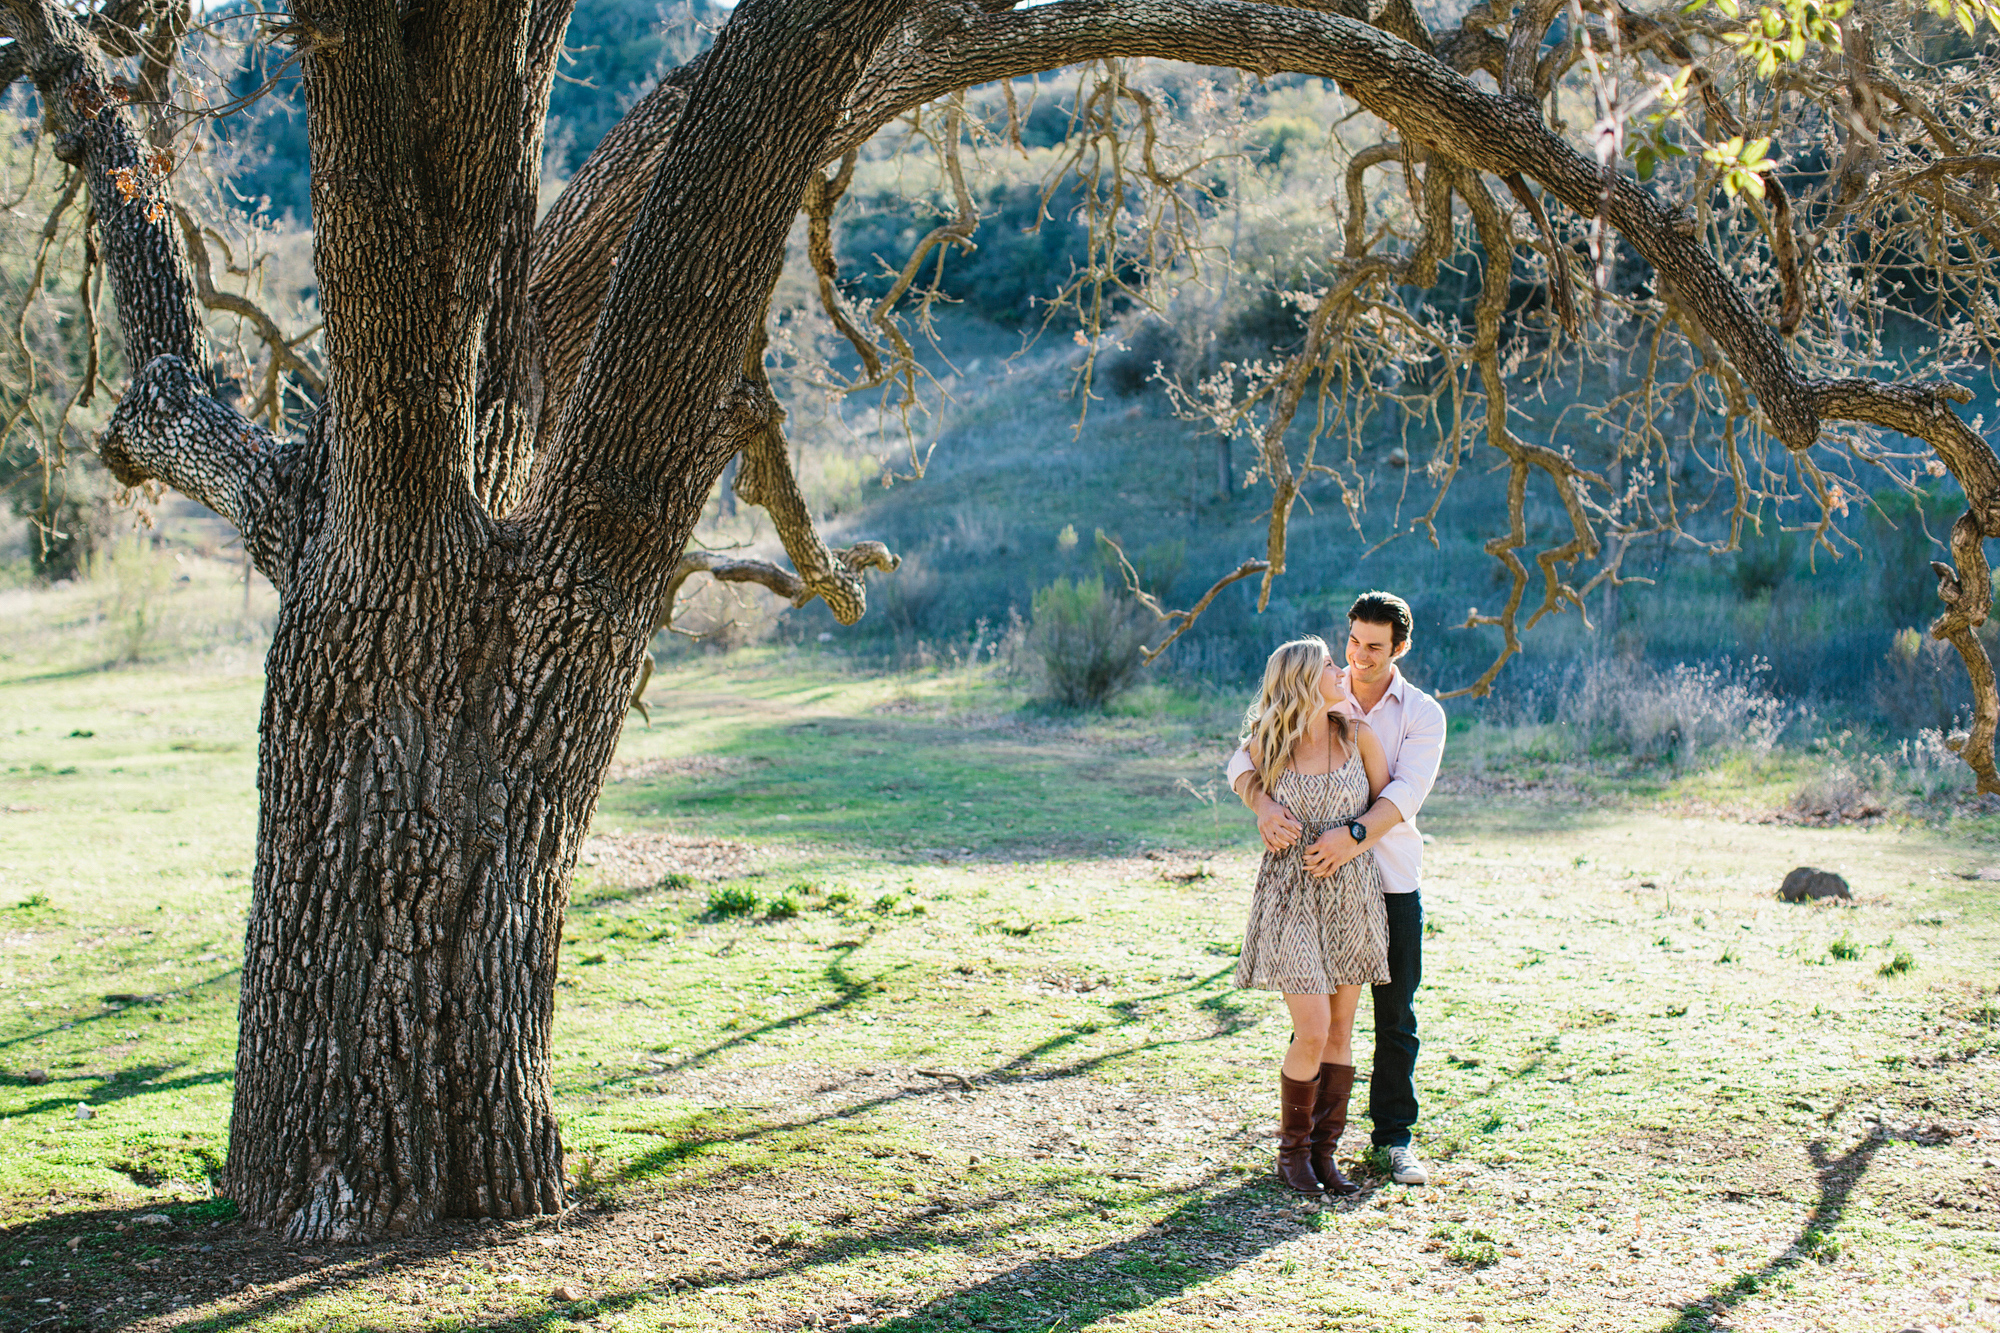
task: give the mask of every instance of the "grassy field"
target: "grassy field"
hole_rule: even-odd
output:
[[[579,1205],[559,1220],[453,1226],[421,1243],[299,1249],[242,1231],[208,1184],[226,1150],[237,970],[254,828],[255,660],[190,641],[111,670],[113,620],[81,589],[0,606],[0,1329],[1084,1329],[1599,1330],[2000,1329],[2000,906],[2000,820],[1989,813],[1818,830],[1744,820],[1790,770],[1651,781],[1641,798],[1503,763],[1506,748],[1467,733],[1431,806],[1421,1142],[1441,1168],[1434,1187],[1404,1190],[1361,1162],[1362,1196],[1339,1204],[1296,1203],[1268,1180],[1280,1005],[1229,983],[1255,861],[1252,830],[1215,781],[1238,700],[1150,691],[1103,718],[1054,718],[990,673],[857,674],[835,658],[769,653],[682,662],[654,679],[651,728],[632,718],[578,874],[562,964],[555,1079]],[[1840,870],[1856,887],[1852,906],[1780,906],[1775,885],[1801,862]],[[164,598],[221,595],[198,579]]]

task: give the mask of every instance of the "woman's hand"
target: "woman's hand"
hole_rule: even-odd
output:
[[[1326,831],[1306,849],[1303,858],[1307,871],[1318,878],[1328,877],[1359,854],[1359,848],[1344,825]]]
[[[1283,852],[1296,842],[1303,827],[1285,806],[1266,795],[1259,793],[1254,809],[1257,816],[1259,833],[1268,851],[1275,853]]]

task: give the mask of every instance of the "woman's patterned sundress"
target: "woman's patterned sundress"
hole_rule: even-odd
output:
[[[1350,742],[1346,762],[1328,774],[1303,775],[1288,766],[1270,794],[1303,823],[1301,835],[1291,848],[1263,856],[1236,975],[1237,987],[1297,994],[1327,994],[1339,985],[1388,983],[1386,957],[1387,929],[1382,879],[1373,851],[1361,853],[1323,880],[1308,873],[1303,853],[1327,828],[1343,828],[1370,805],[1367,778],[1356,747]]]

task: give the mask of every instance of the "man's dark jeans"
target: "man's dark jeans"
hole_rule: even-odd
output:
[[[1371,987],[1375,1029],[1374,1057],[1369,1087],[1369,1113],[1372,1124],[1371,1142],[1378,1147],[1408,1145],[1420,1111],[1412,1078],[1420,1047],[1413,1004],[1421,980],[1423,916],[1419,892],[1384,894],[1387,913],[1389,983]]]

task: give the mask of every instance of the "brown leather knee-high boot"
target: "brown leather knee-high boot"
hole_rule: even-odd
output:
[[[1321,1080],[1295,1080],[1281,1073],[1281,1114],[1278,1140],[1277,1175],[1294,1192],[1313,1194],[1321,1193],[1321,1186],[1310,1165],[1310,1141]]]
[[[1312,1172],[1327,1193],[1343,1196],[1354,1194],[1359,1189],[1344,1177],[1335,1163],[1335,1151],[1346,1124],[1349,1099],[1355,1075],[1354,1066],[1324,1063],[1320,1067],[1317,1098],[1313,1108],[1309,1140],[1309,1161]]]

